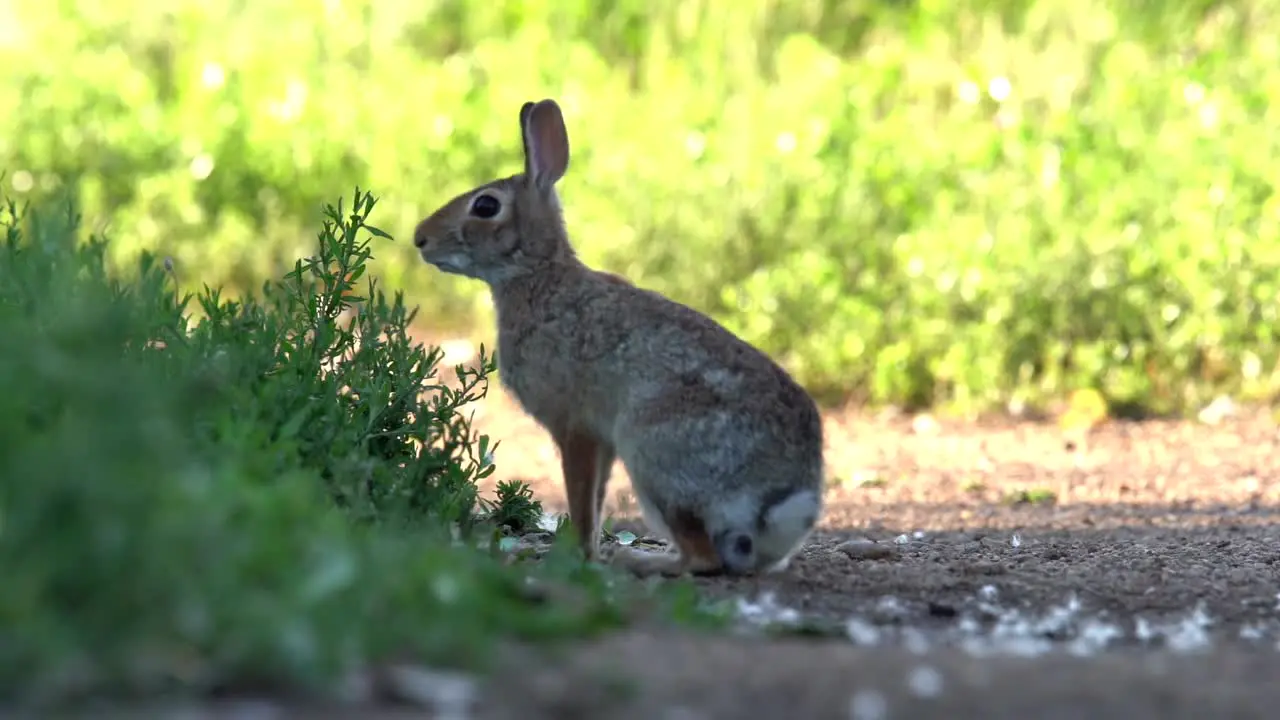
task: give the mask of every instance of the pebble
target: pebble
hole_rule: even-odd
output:
[[[916,435],[935,435],[941,430],[941,426],[933,416],[928,414],[920,414],[913,417],[911,424],[912,430]]]
[[[878,543],[865,539],[853,539],[840,543],[836,549],[853,559],[866,560],[872,560],[887,559],[896,556],[897,552],[895,547]]]
[[[966,573],[976,575],[999,575],[1004,574],[1008,571],[1002,563],[987,561],[977,561],[961,565]]]
[[[461,673],[406,666],[387,667],[384,673],[384,693],[392,699],[426,709],[434,710],[437,717],[464,718],[477,699],[477,683],[472,677]]]

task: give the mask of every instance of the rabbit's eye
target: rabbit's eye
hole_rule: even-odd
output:
[[[471,207],[471,214],[477,217],[484,219],[492,218],[497,215],[501,208],[501,203],[496,197],[486,194],[482,194],[473,199]]]

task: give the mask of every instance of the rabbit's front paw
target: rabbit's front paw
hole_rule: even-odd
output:
[[[722,571],[720,564],[710,561],[700,561],[678,550],[666,551],[649,551],[628,547],[620,547],[614,553],[611,559],[611,564],[616,567],[620,567],[640,577],[658,576],[677,577],[687,574],[698,575],[719,575]]]
[[[610,563],[640,577],[662,576],[675,577],[683,574],[686,570],[684,559],[678,551],[648,551],[627,547],[619,547],[613,554]]]

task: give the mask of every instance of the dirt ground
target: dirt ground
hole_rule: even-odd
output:
[[[1066,434],[1051,423],[942,423],[929,419],[831,412],[826,421],[831,481],[822,529],[787,572],[766,578],[698,580],[706,596],[736,600],[747,617],[789,621],[808,637],[715,639],[644,632],[607,639],[530,673],[518,672],[481,693],[481,717],[733,718],[799,711],[802,717],[881,718],[1040,717],[1271,717],[1280,694],[1280,509],[1279,429],[1269,414],[1229,418],[1215,426],[1187,420],[1104,424],[1084,436]],[[519,478],[530,483],[549,510],[564,510],[556,453],[542,432],[497,389],[477,412],[477,428],[500,440],[494,479]],[[624,470],[617,466],[608,504],[615,519],[635,515]],[[639,522],[616,524],[644,533]]]
[[[703,720],[790,716],[855,720],[1057,719],[1178,720],[1273,717],[1280,704],[1280,471],[1276,461],[1280,430],[1269,416],[1231,418],[1215,426],[1194,422],[1111,423],[1081,439],[1044,424],[941,424],[919,418],[867,417],[849,411],[827,414],[831,482],[822,530],[787,572],[767,578],[698,581],[706,596],[739,602],[745,618],[790,623],[791,631],[767,636],[746,621],[740,634],[715,637],[660,628],[643,628],[555,652],[514,649],[505,657],[506,671],[484,680],[411,670],[397,685],[400,704],[346,709],[240,702],[151,717],[243,719],[364,718]],[[477,428],[501,441],[494,480],[519,478],[531,483],[549,509],[564,509],[556,456],[545,435],[497,390],[476,409]],[[615,469],[610,506],[619,518],[633,514],[624,471]]]
[[[507,670],[487,679],[438,675],[416,667],[396,683],[398,703],[345,708],[239,701],[147,716],[211,719],[366,718],[693,720],[791,716],[856,720],[1055,719],[1177,720],[1274,717],[1280,699],[1280,467],[1276,463],[1280,432],[1270,415],[1230,418],[1217,425],[1189,422],[1110,423],[1084,437],[1068,436],[1049,423],[942,424],[926,419],[831,412],[826,419],[831,479],[822,529],[786,572],[765,578],[698,580],[705,596],[738,602],[745,619],[741,633],[717,637],[650,627],[555,651],[514,649],[503,659]],[[500,441],[492,481],[517,477],[530,483],[550,510],[564,510],[556,453],[543,433],[496,388],[476,409],[476,427]],[[640,531],[623,469],[616,467],[608,505],[619,524]],[[765,635],[751,620],[780,622],[786,631]]]

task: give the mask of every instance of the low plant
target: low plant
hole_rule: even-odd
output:
[[[497,640],[576,636],[621,625],[640,589],[553,546],[544,563],[514,563],[487,543],[493,521],[525,527],[538,507],[525,488],[507,483],[485,508],[477,504],[476,482],[494,471],[487,438],[474,434],[463,407],[484,394],[492,359],[458,371],[452,389],[436,376],[440,353],[414,342],[407,331],[412,315],[399,294],[389,300],[371,280],[357,293],[378,229],[367,222],[376,201],[358,190],[349,203],[329,206],[313,254],[254,298],[226,301],[215,287],[181,297],[174,289],[172,264],[146,253],[127,275],[107,272],[104,236],[81,240],[73,209],[27,208],[5,200],[0,217],[0,529],[0,706],[111,694],[228,691],[249,683],[333,690],[343,676],[395,657],[453,666],[482,667]],[[679,593],[669,611],[688,618],[702,611]],[[547,601],[553,588],[565,588],[574,602]]]

